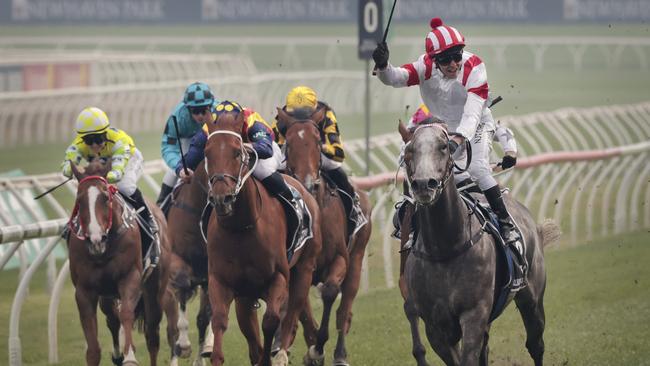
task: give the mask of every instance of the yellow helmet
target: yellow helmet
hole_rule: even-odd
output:
[[[287,94],[286,101],[286,111],[290,113],[295,111],[297,109],[308,108],[313,110],[317,107],[318,101],[316,94],[314,90],[306,86],[299,86],[294,88]]]
[[[104,132],[110,125],[109,120],[105,112],[98,108],[94,107],[87,107],[78,115],[76,123],[76,132],[82,136],[90,134],[95,134]]]

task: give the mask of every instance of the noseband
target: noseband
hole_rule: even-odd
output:
[[[235,186],[231,194],[234,203],[234,200],[238,195],[246,180],[250,177],[256,166],[258,161],[257,153],[253,148],[252,151],[255,155],[255,162],[254,166],[244,173],[244,169],[248,165],[249,159],[249,152],[244,147],[243,139],[240,134],[232,131],[224,130],[217,130],[208,135],[208,140],[215,135],[222,134],[231,135],[237,137],[240,143],[240,149],[242,156],[240,164],[239,172],[237,177],[227,173],[215,173],[209,176],[208,184],[209,186],[209,193],[212,189],[214,184],[220,181],[225,181],[227,177],[235,182]],[[206,155],[204,160],[206,172],[208,172],[208,158]]]
[[[92,180],[98,180],[108,187],[108,206],[109,210],[108,215],[108,224],[104,232],[104,235],[108,235],[109,231],[111,230],[113,218],[113,197],[117,191],[117,189],[114,185],[110,185],[105,178],[101,176],[94,175],[92,176],[88,176],[80,180],[78,186],[85,182]],[[71,233],[72,233],[80,240],[84,241],[88,239],[87,229],[84,224],[80,217],[79,220],[79,224],[81,228],[81,234],[74,230],[73,222],[79,213],[79,202],[77,201],[74,206],[72,214],[68,224]]]

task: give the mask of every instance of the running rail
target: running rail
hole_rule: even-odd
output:
[[[539,223],[547,216],[554,218],[566,234],[560,245],[569,245],[616,233],[630,232],[650,227],[650,163],[650,102],[636,104],[582,109],[570,108],[549,112],[502,118],[502,122],[514,130],[519,146],[518,166],[498,176],[498,181],[514,188],[510,193],[528,206]],[[373,203],[373,221],[377,230],[371,240],[382,243],[381,254],[370,258],[366,254],[362,276],[362,291],[377,287],[395,287],[394,264],[397,254],[398,241],[389,238],[394,201],[398,201],[401,191],[395,184],[398,179],[396,160],[402,143],[397,133],[374,136],[371,141],[371,177],[352,177],[364,189],[369,189]],[[44,261],[54,257],[49,255],[59,241],[58,232],[70,214],[52,194],[41,198],[54,208],[56,218],[40,218],[33,213],[33,223],[12,223],[1,210],[0,247],[9,248],[11,255],[22,246],[23,240],[35,237],[47,237],[51,238],[36,260],[27,269],[18,286],[10,314],[9,350],[10,366],[21,365],[21,348],[19,330],[20,313],[31,277]],[[18,190],[32,188],[35,195],[64,180],[59,173],[0,179],[0,189],[18,196]],[[50,362],[58,362],[56,324],[59,300],[68,274],[67,260],[55,278],[48,316]],[[346,147],[349,158],[345,163],[348,170],[361,171],[365,169],[363,158],[365,142],[361,139],[346,141]],[[160,186],[154,176],[166,170],[163,160],[146,162],[143,174],[144,181],[156,194]],[[381,260],[384,271],[382,284],[370,284],[368,262]],[[67,200],[73,200],[76,193],[76,183],[71,181],[62,187],[57,197],[67,193]]]

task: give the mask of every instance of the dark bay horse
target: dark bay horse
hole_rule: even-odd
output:
[[[196,318],[199,337],[199,353],[193,365],[203,365],[201,357],[210,357],[213,343],[212,331],[209,327],[210,317],[210,308],[207,296],[207,269],[208,265],[206,245],[200,230],[201,213],[207,202],[207,177],[203,162],[197,166],[190,184],[183,184],[174,192],[172,203],[167,216],[168,220],[168,234],[171,244],[171,254],[170,283],[179,302],[180,312],[178,322],[179,335],[176,341],[174,356],[189,357],[191,353],[191,345],[188,335],[189,323],[187,313],[187,302],[195,295],[198,286],[200,294],[200,307]]]
[[[142,319],[151,365],[156,365],[159,348],[159,324],[164,310],[169,319],[174,319],[176,310],[172,293],[168,289],[169,244],[165,234],[166,222],[160,210],[150,205],[160,228],[161,252],[159,264],[145,282],[141,284],[143,267],[140,232],[133,209],[128,209],[114,186],[107,183],[105,177],[110,168],[110,164],[97,160],[88,165],[83,172],[72,163],[72,172],[79,182],[75,204],[70,224],[71,234],[68,243],[71,279],[75,287],[75,296],[87,345],[86,356],[86,365],[99,365],[101,353],[97,337],[98,332],[96,312],[98,302],[106,317],[113,341],[112,361],[119,365],[138,365],[135,355],[132,332],[136,318]],[[168,324],[168,343],[173,347],[174,324]],[[124,331],[124,344],[120,350],[119,335],[120,325]],[[73,222],[78,222],[78,227],[73,226]]]
[[[483,232],[477,218],[465,204],[453,183],[453,164],[448,147],[448,134],[443,124],[429,124],[418,127],[412,135],[400,123],[400,133],[406,144],[404,158],[407,179],[417,207],[415,214],[419,229],[419,236],[405,264],[404,272],[408,289],[407,295],[412,300],[418,315],[424,322],[428,341],[438,356],[448,365],[488,365],[488,336],[490,325],[489,319],[494,301],[497,256],[493,237]],[[508,206],[523,235],[526,256],[530,265],[527,276],[528,286],[518,292],[514,298],[523,320],[527,335],[526,346],[536,366],[542,364],[544,349],[543,335],[545,324],[543,299],[546,282],[543,253],[543,246],[549,242],[557,232],[557,226],[549,222],[538,226],[527,209],[508,195],[504,195]]]
[[[223,113],[218,116],[216,123],[209,125],[209,134],[205,149],[205,158],[209,180],[209,199],[214,209],[209,221],[208,236],[208,265],[209,295],[212,311],[211,323],[214,335],[214,344],[212,358],[212,365],[221,365],[225,362],[222,347],[223,338],[228,322],[228,310],[233,299],[238,299],[237,316],[241,330],[248,341],[250,364],[271,365],[271,347],[275,331],[281,323],[281,349],[274,357],[273,365],[288,365],[287,349],[295,336],[298,314],[304,309],[316,263],[316,258],[321,249],[320,214],[316,201],[295,179],[285,176],[285,180],[301,193],[313,219],[313,237],[293,255],[290,264],[287,257],[287,228],[285,210],[282,204],[267,191],[260,182],[250,176],[253,151],[245,147],[240,133],[245,122],[243,113]],[[260,343],[259,326],[254,306],[258,298],[263,299],[267,306],[262,321],[264,344]],[[282,318],[279,309],[288,300],[287,312]]]
[[[338,294],[342,293],[341,303],[337,312],[337,323],[338,339],[334,353],[333,365],[348,365],[345,344],[345,336],[349,331],[352,315],[352,303],[358,291],[363,257],[371,232],[370,205],[367,193],[359,191],[362,209],[369,222],[357,232],[348,249],[348,239],[350,235],[343,203],[337,191],[321,180],[321,140],[319,130],[315,122],[323,119],[324,109],[317,110],[308,120],[298,120],[289,115],[283,109],[278,109],[278,118],[286,123],[286,153],[287,172],[298,179],[315,197],[319,205],[321,216],[322,249],[313,278],[313,284],[323,283],[321,290],[321,297],[324,305],[320,328],[312,316],[310,305],[306,307],[301,319],[309,350],[304,359],[305,364],[310,365],[322,364],[324,356],[324,346],[329,337],[328,331],[331,308]]]

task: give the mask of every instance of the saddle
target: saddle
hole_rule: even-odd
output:
[[[468,192],[461,192],[461,197],[465,202],[468,207],[475,215],[486,232],[493,236],[495,240],[496,264],[495,278],[494,301],[490,315],[489,322],[493,321],[502,313],[506,306],[512,299],[517,291],[511,291],[514,275],[515,257],[517,255],[511,247],[506,244],[501,235],[497,216],[492,211],[489,205],[480,201]]]
[[[311,239],[313,236],[311,214],[302,197],[298,191],[293,186],[289,185],[291,191],[295,200],[298,204],[298,208],[294,207],[294,205],[283,197],[281,196],[276,196],[284,204],[287,214],[287,258],[290,263],[294,253],[303,247],[307,240]]]
[[[295,252],[303,247],[307,240],[313,238],[312,221],[311,214],[300,194],[294,187],[290,186],[289,187],[299,207],[298,211],[290,202],[279,196],[277,197],[285,208],[287,223],[287,258],[290,263]],[[201,214],[200,229],[204,242],[207,243],[207,231],[209,219],[212,211],[212,206],[207,202]]]
[[[124,196],[121,193],[115,196],[122,201],[125,213],[132,216],[131,221],[134,219],[138,223],[140,230],[140,236],[142,245],[143,271],[142,283],[148,278],[148,277],[152,270],[150,258],[154,249],[152,245],[161,245],[155,242],[158,240],[145,219],[143,219],[134,207],[135,203],[130,197]]]
[[[359,201],[358,194],[355,194],[355,197],[351,197],[346,191],[338,187],[334,181],[326,174],[322,174],[321,177],[323,177],[326,182],[327,186],[337,191],[343,203],[346,215],[347,227],[349,235],[347,243],[348,247],[349,247],[356,233],[368,222],[360,206]]]

